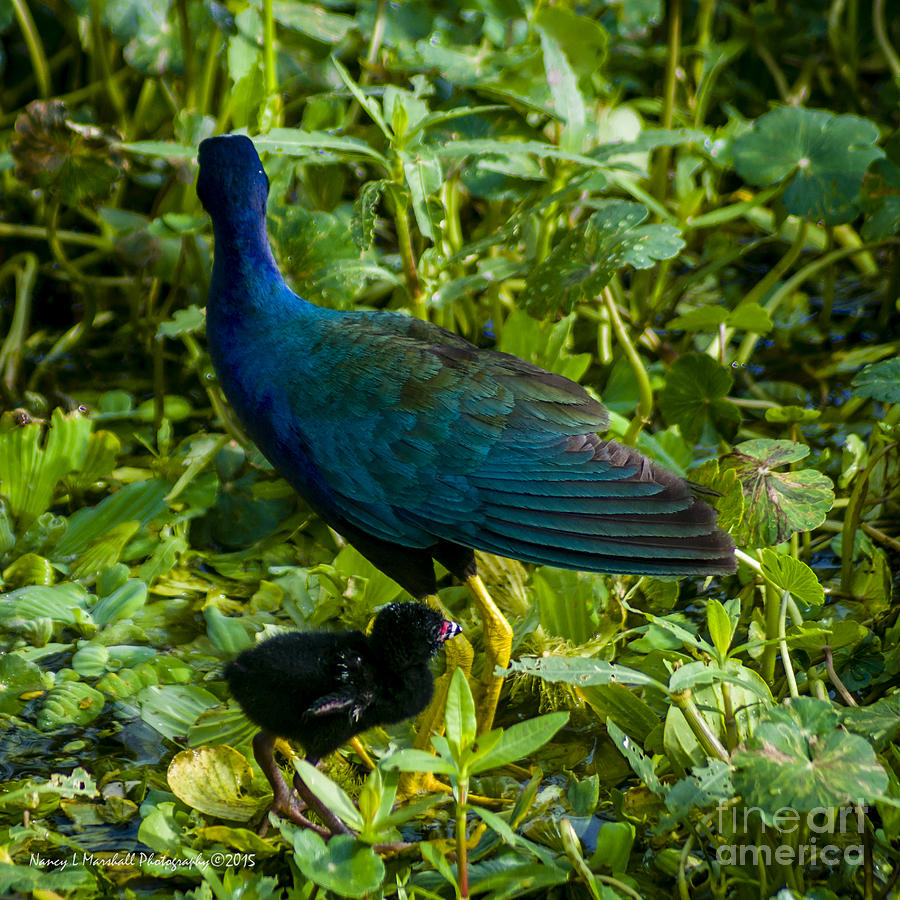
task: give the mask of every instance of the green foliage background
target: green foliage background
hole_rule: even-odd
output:
[[[881,1],[731,3],[697,0],[558,3],[493,0],[434,3],[165,0],[6,0],[0,3],[0,493],[0,891],[80,897],[185,893],[186,897],[441,896],[730,897],[887,895],[897,878],[900,631],[893,602],[898,552],[900,105],[900,29]],[[268,220],[277,258],[298,293],[325,306],[401,309],[575,379],[597,393],[611,412],[610,433],[719,494],[714,501],[742,552],[739,574],[716,585],[588,575],[482,557],[481,572],[515,628],[515,651],[495,735],[475,741],[465,686],[456,682],[437,771],[452,780],[456,794],[392,809],[397,770],[425,765],[408,748],[411,724],[363,736],[379,767],[371,775],[350,749],[335,755],[318,788],[356,834],[326,841],[283,822],[256,834],[269,797],[248,748],[253,729],[227,696],[221,666],[259,634],[283,627],[360,627],[402,591],[316,520],[243,437],[215,383],[202,338],[212,233],[194,192],[196,147],[203,137],[242,129],[256,140],[272,183]],[[844,854],[834,867],[796,856],[821,836],[806,815],[858,809],[827,836]],[[460,587],[444,580],[441,593],[481,655],[478,624]],[[766,865],[733,854],[744,846],[795,853]],[[776,827],[786,806],[806,823],[791,832]],[[755,818],[722,816],[752,806]]]

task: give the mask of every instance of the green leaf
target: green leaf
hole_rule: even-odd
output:
[[[91,611],[92,617],[97,625],[102,628],[111,623],[131,617],[135,612],[143,607],[146,602],[148,591],[147,586],[144,582],[137,579],[129,579],[126,583],[112,593],[100,600]]]
[[[740,412],[733,402],[724,399],[733,387],[733,378],[730,372],[706,354],[691,353],[678,358],[672,366],[666,380],[666,385],[659,398],[660,410],[669,424],[678,425],[684,437],[690,442],[699,441],[707,424],[717,433],[730,440],[735,436],[741,422]]]
[[[334,160],[330,155],[322,156],[321,151],[333,151],[340,159],[370,159],[379,163],[388,171],[389,167],[385,157],[365,142],[354,138],[337,137],[322,131],[305,132],[299,129],[275,128],[266,134],[254,137],[253,141],[258,151],[307,159],[311,157],[316,158],[321,162]]]
[[[724,658],[728,652],[737,622],[731,619],[721,602],[714,598],[710,598],[707,603],[707,623],[713,644],[721,657]]]
[[[195,685],[161,685],[153,684],[142,689],[136,697],[144,721],[170,740],[183,739],[188,733],[189,728],[205,710],[218,705],[219,700],[208,691]]]
[[[401,151],[398,155],[402,161],[405,180],[410,192],[410,196],[419,231],[432,242],[437,241],[439,220],[434,221],[428,205],[428,198],[440,191],[443,178],[440,164],[433,154],[420,148],[415,155]]]
[[[200,747],[177,753],[168,765],[167,780],[173,793],[188,806],[205,814],[230,821],[245,822],[254,819],[271,801],[268,796],[248,796],[248,789],[253,779],[253,773],[249,764],[240,753],[229,746]]]
[[[390,182],[385,179],[367,182],[360,191],[355,202],[353,216],[351,223],[351,234],[354,242],[360,250],[366,250],[371,246],[374,237],[376,218],[375,208]]]
[[[41,670],[34,662],[28,661],[14,653],[5,653],[0,658],[0,714],[18,715],[27,701],[21,695],[36,691],[43,691],[45,687]]]
[[[463,752],[473,745],[477,731],[477,727],[474,700],[466,678],[461,668],[456,668],[453,672],[447,696],[445,718],[447,740],[453,751],[454,757],[458,760]]]
[[[174,311],[172,320],[160,323],[157,330],[157,337],[177,337],[184,334],[190,334],[201,330],[205,324],[205,316],[202,310],[197,306],[192,304],[186,308]]]
[[[83,726],[94,720],[103,710],[105,702],[103,694],[94,688],[81,682],[64,682],[53,687],[45,698],[36,722],[37,728],[41,731],[51,731],[68,726]]]
[[[879,136],[878,126],[868,120],[849,115],[836,116],[828,112],[789,106],[773,110],[757,119],[752,129],[735,140],[732,153],[736,169],[743,178],[753,185],[769,185],[791,179],[782,198],[788,213],[834,225],[851,221],[858,213],[857,200],[865,172],[870,163],[885,154],[875,144]]]
[[[833,485],[828,477],[813,469],[791,470],[779,474],[776,469],[807,457],[810,448],[790,441],[761,439],[740,443],[732,453],[722,458],[719,465],[724,469],[734,469],[741,483],[745,499],[745,513],[737,535],[739,544],[751,547],[763,547],[781,543],[796,531],[808,531],[821,525],[834,502]]]
[[[488,753],[473,760],[470,771],[473,775],[500,767],[529,755],[550,740],[563,726],[568,720],[569,716],[568,712],[557,712],[540,716],[514,725],[503,730],[501,738]]]
[[[79,470],[85,461],[90,440],[91,422],[79,414],[64,414],[58,406],[52,414],[51,423],[44,441],[44,428],[39,422],[30,422],[20,426],[13,425],[0,432],[0,490],[17,522],[17,530],[20,534],[50,507],[58,482],[70,473]]]
[[[349,32],[357,27],[356,21],[352,17],[324,9],[318,4],[301,4],[279,0],[272,5],[274,17],[281,25],[300,32],[322,43],[329,45],[337,44],[344,39]]]
[[[828,702],[805,697],[792,698],[788,706],[768,708],[752,735],[734,755],[734,782],[746,805],[760,808],[767,824],[772,824],[779,809],[786,807],[805,813],[821,808],[826,810],[849,803],[870,800],[884,793],[887,787],[887,777],[870,744],[861,737],[846,732],[838,726],[838,714]]]
[[[61,100],[34,100],[16,119],[10,148],[16,163],[16,177],[34,187],[45,189],[66,204],[95,203],[108,195],[121,174],[121,157],[113,149],[115,141],[98,127],[73,121],[69,116],[66,106]]]
[[[389,771],[433,772],[438,774],[453,775],[458,774],[458,770],[451,760],[441,758],[422,750],[412,749],[403,749],[381,760],[382,767]]]
[[[650,705],[624,685],[620,684],[579,686],[578,692],[602,721],[611,720],[634,740],[643,743],[660,722],[659,716]]]
[[[577,644],[585,644],[597,635],[599,628],[597,610],[607,599],[606,583],[603,576],[591,573],[583,573],[549,567],[540,567],[534,572],[533,587],[538,606],[540,625],[546,632]]]
[[[601,660],[551,656],[538,658],[522,658],[511,662],[507,670],[497,670],[497,674],[521,673],[541,678],[551,682],[564,682],[579,686],[617,683],[626,685],[645,686],[653,686],[665,693],[666,687],[654,678],[639,671]]]
[[[535,17],[535,23],[539,32],[547,81],[553,100],[555,112],[566,125],[560,145],[565,151],[580,152],[584,137],[586,121],[585,103],[578,86],[578,81],[565,53],[554,35],[553,20],[552,14],[542,22],[541,17]]]
[[[315,832],[297,827],[283,820],[278,820],[277,827],[293,846],[295,863],[306,878],[328,891],[333,891],[339,896],[358,898],[377,890],[384,880],[385,868],[381,860],[369,846],[348,835],[338,835],[330,839],[327,843]]]
[[[609,733],[609,737],[626,759],[633,770],[650,791],[659,796],[665,796],[666,790],[656,775],[652,761],[645,755],[642,749],[638,746],[612,721],[608,720],[606,724]]]
[[[293,760],[294,767],[301,778],[315,795],[323,801],[324,805],[341,819],[351,828],[358,830],[363,827],[363,819],[353,802],[342,788],[312,765],[296,756]]]
[[[856,396],[864,398],[871,398],[884,403],[900,403],[900,358],[895,358],[890,359],[868,365],[855,376],[852,383],[852,393]]]
[[[528,276],[523,294],[524,309],[539,318],[551,315],[568,315],[581,298],[597,296],[617,271],[627,265],[640,269],[649,268],[658,260],[676,257],[684,244],[678,230],[669,224],[640,225],[650,213],[640,204],[619,200],[602,200],[597,205],[597,211],[582,225],[568,232],[545,259]]]
[[[69,525],[64,536],[51,554],[53,559],[63,559],[80,554],[92,543],[116,527],[126,522],[136,521],[143,525],[165,512],[166,506],[164,499],[171,486],[161,478],[128,485],[92,507],[82,507],[69,520]]]
[[[762,551],[762,567],[764,575],[779,589],[787,591],[797,600],[810,605],[821,606],[824,602],[824,590],[813,571],[805,563],[785,554],[779,554],[765,547]]]

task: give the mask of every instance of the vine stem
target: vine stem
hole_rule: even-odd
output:
[[[40,36],[25,0],[12,0],[12,6],[25,41],[31,60],[40,97],[48,97],[52,92],[50,69]]]
[[[603,291],[602,297],[614,332],[629,362],[638,384],[640,398],[636,415],[622,440],[626,444],[634,444],[645,422],[649,422],[653,408],[653,400],[652,389],[647,371],[622,322],[611,291],[608,285]]]
[[[900,78],[900,60],[888,37],[885,20],[885,0],[873,0],[872,23],[876,41],[885,57],[888,65],[894,78]]]
[[[682,0],[670,0],[668,7],[668,29],[667,50],[662,115],[660,124],[663,129],[670,129],[674,121],[675,98],[681,41]],[[651,194],[661,203],[665,199],[671,147],[660,147],[655,155]]]

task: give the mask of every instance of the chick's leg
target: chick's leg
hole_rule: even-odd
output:
[[[480,577],[476,574],[466,579],[466,584],[478,606],[482,622],[485,659],[478,695],[476,697],[476,713],[479,733],[491,730],[504,678],[494,674],[496,667],[507,668],[510,659],[513,633],[510,625],[493,600]]]
[[[273,800],[270,811],[283,815],[304,826],[328,834],[325,830],[313,825],[302,813],[304,809],[294,798],[291,790],[274,758],[276,736],[265,730],[261,730],[254,738],[252,744],[255,759],[272,787],[273,793]],[[260,834],[264,837],[269,825],[267,814],[260,828]]]

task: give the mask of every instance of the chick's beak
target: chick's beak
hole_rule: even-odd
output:
[[[441,625],[438,637],[438,641],[442,644],[448,640],[462,633],[461,627],[458,623],[447,620],[444,620]]]

